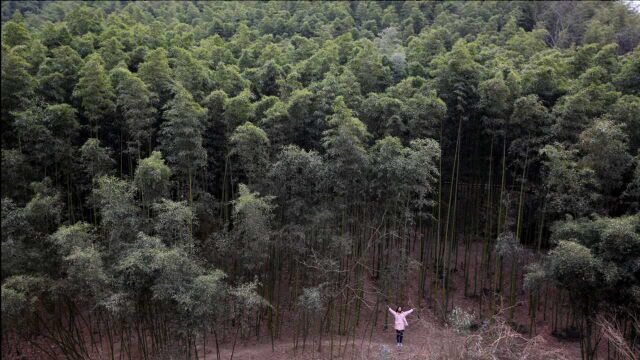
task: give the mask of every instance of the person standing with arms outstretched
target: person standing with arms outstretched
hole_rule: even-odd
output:
[[[394,317],[394,327],[396,331],[396,337],[397,347],[403,347],[403,335],[405,328],[408,324],[406,318],[410,314],[415,310],[413,309],[403,312],[402,311],[402,307],[398,306],[395,312],[391,307],[388,307],[389,311],[391,312]]]

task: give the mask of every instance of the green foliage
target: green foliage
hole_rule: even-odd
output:
[[[297,305],[305,311],[316,313],[321,313],[324,308],[325,297],[322,290],[321,286],[310,288],[304,288],[302,294],[298,297],[297,301]]]
[[[409,38],[407,49],[407,60],[409,64],[410,72],[414,72],[410,75],[418,76],[422,76],[426,75],[425,69],[436,55],[443,53],[445,50],[445,42],[449,36],[444,28],[433,28],[429,29],[425,29],[417,36]]]
[[[619,73],[615,78],[617,84],[622,91],[637,95],[640,93],[640,75],[638,75],[640,72],[640,50],[636,49],[625,57]]]
[[[258,93],[264,96],[278,96],[280,92],[279,88],[279,84],[283,79],[285,75],[281,67],[277,64],[270,60],[261,66],[259,70],[256,75],[256,81],[257,85]]]
[[[28,214],[25,209],[18,207],[11,199],[5,198],[2,201],[2,210],[1,214],[2,220],[1,224],[2,228],[2,261],[1,265],[2,273],[1,275],[3,280],[9,276],[26,270],[25,265],[29,259],[29,255],[26,251],[26,246],[25,242],[30,235],[33,235],[33,230],[29,222]]]
[[[57,147],[57,150],[71,151],[68,147],[72,146],[71,142],[76,139],[80,128],[77,117],[77,110],[68,104],[54,104],[46,107],[44,113],[44,122],[51,134],[54,138],[53,145]],[[65,157],[63,155],[59,157]]]
[[[198,276],[203,275],[204,271],[201,266],[194,262],[183,249],[177,248],[170,248],[163,251],[159,251],[154,257],[151,263],[151,269],[157,273],[156,278],[152,287],[153,294],[153,298],[161,301],[170,302],[175,301],[179,303],[184,300],[184,293],[190,284],[192,280]]]
[[[640,207],[640,157],[637,156],[635,159],[635,167],[634,171],[632,175],[632,179],[629,183],[623,195],[626,199],[630,200],[634,207],[637,209]]]
[[[43,45],[49,48],[54,48],[60,46],[68,46],[72,40],[72,36],[67,27],[65,23],[46,23],[43,27],[41,35]]]
[[[224,106],[224,119],[228,129],[235,129],[245,123],[250,122],[254,119],[254,106],[251,102],[252,98],[251,94],[247,89],[236,96],[227,99]]]
[[[611,219],[608,223],[602,233],[602,244],[600,250],[601,255],[605,260],[614,262],[620,264],[625,264],[628,270],[633,271],[635,265],[631,259],[636,258],[640,255],[640,223],[640,219],[637,215]]]
[[[162,239],[167,243],[171,245],[181,245],[187,247],[193,246],[191,235],[191,227],[194,220],[194,215],[190,207],[184,202],[175,202],[167,199],[163,199],[154,205],[154,210],[157,214],[156,216],[154,228],[156,235]]]
[[[100,32],[102,26],[101,24],[103,15],[101,9],[93,9],[84,5],[73,7],[73,10],[64,18],[67,22],[70,32],[75,35],[82,35],[91,32],[96,33]]]
[[[172,71],[169,66],[167,52],[164,48],[158,48],[146,54],[145,61],[139,66],[138,75],[147,85],[150,90],[158,96],[161,104],[168,100],[173,86]]]
[[[616,92],[611,84],[606,84],[602,85],[594,85],[582,88],[576,93],[563,97],[553,109],[556,119],[554,126],[554,131],[560,139],[572,139],[585,129],[592,125],[593,119],[604,114],[609,108],[619,97],[620,93]]]
[[[593,255],[589,249],[577,243],[570,241],[561,240],[556,248],[550,252],[548,270],[551,277],[563,287],[569,289],[574,296],[578,297],[582,295],[588,294],[596,290],[601,276],[602,268],[602,263],[596,258]]]
[[[408,175],[408,181],[412,194],[412,204],[417,209],[419,214],[426,215],[428,210],[436,204],[435,197],[435,187],[441,175],[437,165],[440,159],[441,147],[434,139],[415,139],[410,142],[408,157],[408,165],[406,171]]]
[[[556,222],[552,228],[552,237],[558,244],[543,261],[530,267],[527,280],[530,287],[544,279],[551,279],[564,289],[568,289],[571,298],[589,312],[595,312],[598,306],[613,308],[623,306],[631,309],[638,306],[638,299],[633,290],[638,286],[638,278],[634,274],[637,268],[637,259],[640,254],[640,217],[635,215],[616,218],[600,217],[593,219],[583,218]]]
[[[455,307],[448,316],[448,320],[449,324],[453,327],[454,331],[459,334],[465,335],[469,333],[473,324],[476,320],[475,314],[469,313],[463,309],[458,307]]]
[[[557,146],[547,145],[542,151],[543,155],[548,159],[544,162],[547,169],[546,182],[546,186],[548,191],[547,200],[549,208],[560,214],[568,213],[577,216],[581,216],[586,215],[593,211],[598,200],[599,196],[597,190],[599,186],[594,171],[588,167],[580,166],[576,161],[576,152],[564,149],[562,146]]]
[[[95,242],[94,228],[89,224],[80,222],[69,226],[62,226],[57,229],[55,233],[52,234],[50,238],[57,250],[62,256],[66,256],[72,253],[77,249],[83,249],[88,247]]]
[[[92,33],[88,33],[82,36],[75,36],[72,38],[70,46],[83,58],[91,54],[95,51],[95,44],[97,40],[96,36]]]
[[[352,110],[348,108],[344,102],[343,97],[337,97],[333,106],[334,115],[330,116],[327,122],[329,129],[325,131],[323,135],[322,144],[332,165],[331,170],[335,176],[335,184],[336,190],[342,194],[347,194],[351,192],[357,191],[357,183],[361,182],[367,165],[369,161],[365,147],[365,142],[369,136],[366,126],[358,119],[353,116]]]
[[[115,110],[115,95],[108,75],[105,69],[103,61],[99,54],[93,54],[86,59],[85,63],[79,73],[79,80],[73,91],[73,96],[81,101],[84,116],[89,120],[96,135],[100,126],[104,126],[108,118]]]
[[[42,234],[46,234],[50,233],[58,226],[61,221],[62,216],[61,212],[63,205],[61,202],[59,191],[53,189],[49,178],[45,178],[41,183],[31,183],[36,193],[27,204],[24,209],[27,221],[31,228],[38,233]]]
[[[479,106],[487,116],[491,126],[499,128],[504,125],[512,111],[511,107],[513,103],[509,100],[513,95],[507,84],[500,73],[499,75],[491,79],[486,80],[480,83],[478,89],[480,96]],[[513,108],[517,109],[520,107],[515,107]]]
[[[266,174],[269,163],[269,150],[270,142],[265,132],[248,121],[247,123],[237,127],[229,139],[231,146],[230,154],[234,157],[238,168],[242,169],[248,181],[248,185],[256,184],[259,180],[263,179]]]
[[[110,70],[119,65],[122,64],[126,66],[128,62],[128,55],[123,51],[124,47],[118,39],[114,38],[109,38],[101,43],[100,47],[99,52],[101,56],[104,61],[104,65],[106,70]]]
[[[376,171],[376,184],[375,188],[382,199],[393,202],[405,202],[403,194],[406,190],[403,186],[405,177],[405,155],[406,149],[403,147],[398,138],[391,137],[387,137],[377,141],[375,145],[371,148],[372,156],[372,166]]]
[[[146,294],[154,280],[154,271],[153,262],[156,256],[167,249],[159,238],[146,235],[140,231],[137,236],[135,241],[129,246],[123,255],[114,265],[114,273],[117,277],[120,286],[126,291],[132,293],[133,297],[141,298],[139,300],[148,301]]]
[[[162,158],[160,152],[154,150],[149,157],[141,160],[136,169],[134,179],[134,183],[141,194],[142,202],[145,207],[148,207],[158,199],[167,194],[170,183],[171,171]]]
[[[194,59],[191,53],[182,49],[173,49],[174,53],[172,58],[173,64],[173,73],[176,80],[179,83],[187,90],[191,93],[194,98],[198,101],[202,100],[209,91],[210,89],[209,69],[200,61]]]
[[[640,113],[640,97],[631,95],[622,95],[616,102],[604,117],[610,119],[617,124],[623,124],[625,125],[623,129],[626,133],[629,139],[629,152],[632,154],[636,153],[639,148],[640,150],[640,118],[634,115]]]
[[[123,68],[116,68],[111,76],[117,78],[115,91],[117,95],[117,106],[120,108],[126,123],[128,132],[137,145],[136,153],[140,154],[140,148],[142,143],[146,143],[150,146],[152,131],[152,127],[155,121],[157,111],[153,106],[154,96],[148,89],[144,82],[134,74]]]
[[[102,176],[97,179],[97,186],[93,191],[94,200],[100,212],[100,222],[102,231],[107,235],[107,247],[116,247],[125,242],[131,241],[137,232],[136,228],[138,224],[138,209],[134,202],[134,192],[130,184],[123,180],[110,176]]]
[[[249,318],[250,314],[250,310],[259,309],[268,305],[265,299],[259,295],[257,289],[259,285],[257,281],[241,284],[233,289],[231,291],[231,295],[235,301],[234,302],[234,309],[239,316],[244,315],[244,319]]]
[[[380,92],[384,90],[391,79],[391,72],[389,68],[382,63],[382,57],[377,50],[375,46],[372,42],[364,40],[361,44],[362,46],[357,51],[349,65],[361,86],[362,90],[364,94],[371,92]]]
[[[631,164],[632,157],[627,151],[627,137],[622,129],[624,125],[618,125],[611,121],[607,120],[597,120],[592,126],[580,134],[580,146],[585,155],[582,161],[589,167],[595,171],[604,190],[609,193],[622,185],[623,177]]]
[[[73,134],[78,125],[75,119],[75,110],[69,106],[65,105],[52,105],[46,108],[39,106],[30,107],[23,111],[14,113],[15,120],[13,124],[17,138],[26,145],[26,153],[31,161],[41,166],[54,160],[59,160],[69,153],[69,149],[62,148],[60,141],[53,135],[65,135],[64,132],[68,132]],[[63,134],[53,134],[54,129]],[[70,141],[69,137],[65,136],[64,141]]]
[[[4,280],[1,288],[3,329],[16,328],[25,327],[28,323],[27,319],[31,318],[36,312],[39,298],[45,290],[48,284],[45,278],[38,276],[33,276],[17,275]]]
[[[86,171],[92,179],[105,175],[111,172],[114,162],[112,158],[111,159],[110,149],[102,147],[98,139],[90,138],[85,143],[80,149],[81,159],[84,164]]]
[[[78,81],[80,69],[82,68],[83,62],[79,54],[71,47],[64,45],[55,48],[51,50],[51,56],[46,58],[38,70],[38,86],[43,95],[54,100],[62,102],[69,101],[74,88]]]
[[[480,65],[474,61],[469,50],[469,46],[463,40],[456,42],[450,52],[437,56],[432,62],[433,69],[430,74],[433,78],[434,85],[438,93],[447,105],[447,109],[454,119],[460,116],[468,117],[467,111],[476,105],[479,97],[477,91],[478,86],[481,79],[483,70]]]
[[[514,259],[518,259],[519,255],[520,257],[524,251],[524,250],[520,243],[519,239],[517,239],[514,233],[510,231],[506,231],[499,235],[496,241],[496,252],[501,256],[505,258]]]
[[[202,146],[203,141],[202,134],[204,129],[203,122],[206,110],[196,103],[189,92],[180,85],[176,85],[174,89],[174,98],[167,103],[163,116],[164,122],[160,131],[161,147],[166,156],[169,164],[175,173],[185,176],[189,176],[199,168],[205,165],[206,161],[206,152]]]
[[[216,315],[220,317],[224,316],[224,311],[217,305],[224,303],[228,294],[228,285],[224,283],[226,276],[221,270],[213,270],[197,277],[193,281],[190,291],[191,300],[189,303],[189,313],[196,319],[209,319],[215,317]]]
[[[549,111],[540,100],[537,95],[529,95],[515,100],[507,128],[508,136],[514,138],[509,149],[510,153],[517,154],[522,158],[526,155],[526,150],[528,149],[530,159],[541,148],[543,144],[547,143],[550,137],[550,126],[552,122]]]
[[[288,129],[288,137],[292,143],[306,149],[314,149],[318,147],[322,135],[321,131],[325,128],[325,122],[323,118],[318,118],[315,113],[316,112],[315,101],[316,99],[313,93],[307,89],[295,90],[288,99],[286,111],[289,117],[289,122],[286,126]]]
[[[447,111],[447,107],[443,100],[437,97],[435,91],[430,91],[427,95],[417,94],[405,101],[404,105],[401,109],[403,117],[407,122],[408,133],[417,138],[423,138],[427,137],[434,138],[436,134],[436,129],[445,118]]]
[[[29,31],[22,22],[10,21],[4,23],[2,27],[2,43],[10,47],[13,47],[21,45],[27,45],[31,40],[31,35]]]
[[[65,294],[73,294],[74,298],[79,301],[93,301],[100,300],[106,292],[109,280],[104,268],[100,252],[93,246],[82,248],[74,248],[68,255],[63,258],[63,268],[66,274],[64,281],[60,286]]]
[[[236,245],[239,257],[244,267],[248,269],[258,269],[267,259],[269,252],[273,213],[274,206],[272,205],[273,197],[261,197],[259,193],[253,192],[245,184],[239,184],[238,198],[233,201],[233,216],[234,224],[233,235],[236,241]]]
[[[4,129],[8,125],[10,112],[26,107],[33,90],[35,83],[31,75],[28,71],[31,66],[16,50],[9,47],[3,43],[1,53],[1,82],[2,120],[2,125]]]
[[[549,50],[545,50],[532,57],[529,61],[529,66],[523,69],[522,76],[523,94],[537,94],[543,101],[547,105],[555,103],[556,100],[567,92],[567,78],[566,74],[568,71],[567,60],[563,58],[558,51]]]
[[[122,356],[170,357],[164,349],[190,354],[195,344],[236,325],[241,340],[266,328],[275,339],[287,310],[283,298],[301,310],[295,328],[305,334],[314,328],[347,333],[363,322],[361,305],[373,294],[381,299],[396,289],[400,301],[405,302],[401,291],[419,271],[420,299],[442,304],[447,314],[456,270],[465,272],[464,296],[495,290],[481,306],[494,310],[503,291],[503,258],[513,265],[510,305],[516,305],[518,271],[531,243],[540,253],[525,275],[534,330],[535,303],[549,283],[571,295],[573,322],[587,326],[595,311],[638,310],[638,219],[640,179],[639,67],[640,17],[623,2],[349,2],[8,2],[2,3],[2,292],[3,336],[32,342],[47,339],[69,358],[91,358],[96,335],[110,340],[140,338],[118,348]],[[484,243],[478,257],[471,256],[480,238]]]
[[[284,146],[271,167],[268,176],[271,184],[270,188],[278,203],[278,207],[286,212],[286,218],[291,219],[296,222],[302,222],[311,217],[311,211],[319,200],[326,188],[327,165],[316,151],[306,151],[294,145]]]
[[[215,87],[223,91],[230,96],[234,97],[238,95],[249,86],[249,82],[243,78],[238,67],[234,65],[223,65],[216,70],[213,75],[213,80]]]
[[[24,179],[27,179],[30,172],[29,166],[26,161],[26,157],[21,152],[16,149],[6,150],[2,148],[0,172],[2,181],[0,182],[2,196],[5,196],[16,199],[21,197],[29,189]]]

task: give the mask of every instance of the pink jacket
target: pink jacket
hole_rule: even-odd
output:
[[[410,309],[410,310],[399,313],[395,311],[389,307],[389,311],[391,312],[394,317],[395,321],[394,322],[394,328],[397,330],[404,330],[405,328],[408,324],[405,317],[414,311],[414,309]]]

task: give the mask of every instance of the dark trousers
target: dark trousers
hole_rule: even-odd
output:
[[[398,344],[401,344],[403,341],[403,336],[404,330],[396,330],[396,340]]]

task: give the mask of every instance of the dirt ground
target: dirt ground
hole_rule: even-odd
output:
[[[371,325],[360,326],[356,333],[355,339],[335,336],[333,340],[333,351],[330,339],[323,337],[322,346],[318,346],[317,334],[311,335],[303,349],[300,341],[297,348],[293,344],[293,335],[285,332],[274,342],[273,350],[269,337],[265,336],[263,340],[238,343],[233,351],[233,359],[393,359],[461,359],[461,351],[464,347],[466,338],[445,327],[435,316],[433,309],[435,305],[433,300],[429,300],[408,317],[409,326],[405,332],[404,347],[399,349],[395,344],[395,331],[391,328],[383,330],[383,323],[385,308],[379,307],[378,322],[371,333]],[[542,319],[542,314],[539,314],[535,330],[543,347],[560,351],[568,359],[580,359],[580,346],[578,341],[562,341],[551,335],[550,322]],[[455,305],[478,315],[479,297],[464,297],[464,270],[460,260],[458,271],[452,273],[451,302]],[[520,288],[518,302],[514,312],[514,322],[522,328],[528,328],[528,299]],[[416,299],[418,291],[418,274],[412,273],[408,282],[409,286],[405,291],[406,299]],[[232,347],[228,341],[221,345],[221,359],[231,359]],[[371,304],[375,302],[371,283],[367,281],[364,287],[371,291],[365,290],[365,302]],[[473,269],[473,259],[477,259],[475,252],[480,250],[479,246],[472,246],[469,266]],[[216,359],[215,347],[206,348],[206,359]],[[365,319],[371,317],[372,308],[363,306],[361,318]],[[404,307],[415,305],[412,301]],[[473,274],[469,280],[473,283]],[[293,314],[285,314],[290,318]]]
[[[364,298],[366,305],[362,307],[361,322],[354,336],[329,336],[324,334],[321,340],[316,330],[310,333],[304,345],[300,338],[296,347],[292,326],[285,327],[272,346],[271,339],[264,330],[258,341],[254,336],[248,340],[238,340],[234,349],[231,336],[226,336],[220,345],[220,359],[270,359],[274,360],[295,359],[388,359],[459,359],[464,358],[461,353],[465,346],[466,337],[458,334],[444,325],[434,314],[435,302],[430,298],[408,318],[409,325],[406,330],[404,338],[405,346],[398,349],[395,344],[395,331],[390,327],[385,330],[383,325],[386,308],[382,305],[378,310],[377,323],[372,327],[375,298],[372,281],[366,281]],[[561,341],[551,335],[549,318],[545,322],[540,314],[536,326],[536,332],[545,348],[561,351],[566,359],[580,359],[579,341]],[[465,297],[463,293],[464,285],[464,274],[461,263],[458,271],[452,273],[451,302],[469,312],[478,313],[479,297]],[[523,292],[518,295],[519,302],[515,308],[514,321],[520,328],[528,328],[528,304]],[[198,342],[198,354],[200,359],[219,359],[216,353],[214,337],[207,337],[205,350],[201,338]],[[407,282],[409,286],[405,289],[405,299],[417,299],[418,287],[418,275],[413,272]],[[3,351],[3,359],[39,359],[38,351],[30,347],[21,349],[21,356],[14,356]],[[104,347],[91,359],[106,359],[111,358],[104,343]],[[285,312],[283,315],[286,323],[294,324],[295,313]],[[186,354],[174,353],[162,359],[182,359]],[[115,341],[116,359],[120,352],[120,343]],[[412,301],[406,300],[405,308],[415,306]]]
[[[273,349],[268,339],[260,342],[251,341],[243,344],[237,344],[232,359],[246,360],[271,359],[275,360],[294,359],[314,360],[335,359],[375,359],[396,360],[422,359],[426,360],[445,359],[459,359],[464,358],[461,354],[466,338],[453,332],[452,330],[435,325],[430,318],[424,316],[419,319],[415,316],[410,316],[408,320],[410,324],[405,332],[403,348],[397,348],[395,344],[395,333],[393,329],[375,331],[369,340],[369,332],[363,339],[362,332],[355,339],[342,337],[334,337],[332,352],[331,341],[327,339],[322,339],[322,345],[318,352],[318,343],[314,339],[303,348],[300,343],[296,350],[292,341],[276,341]],[[561,343],[551,336],[543,336],[546,348],[555,349],[560,348],[567,359],[580,359],[579,345],[575,343]],[[232,350],[230,344],[225,344],[221,350],[221,359],[231,359]],[[207,348],[205,360],[217,359],[214,348]]]

